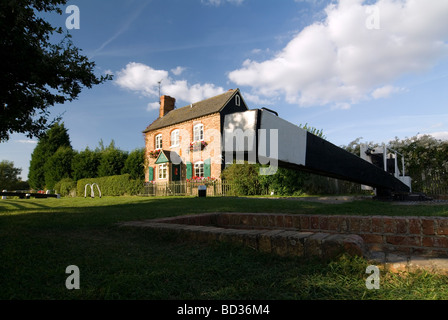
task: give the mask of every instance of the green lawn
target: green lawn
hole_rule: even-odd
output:
[[[77,198],[14,200],[0,200],[0,299],[227,299],[355,299],[448,299],[448,277],[423,272],[412,274],[401,274],[381,273],[379,290],[368,290],[364,284],[368,276],[365,271],[369,263],[363,259],[342,257],[330,262],[311,261],[290,257],[280,257],[225,243],[208,244],[182,241],[173,234],[162,233],[152,230],[117,227],[118,222],[206,212],[228,211],[253,212],[279,212],[316,214],[403,215],[448,215],[448,206],[401,206],[372,201],[363,201],[334,205],[289,200],[225,198],[168,198],[107,197],[91,199]],[[80,270],[80,290],[68,290],[65,286],[67,275],[64,270],[70,265],[77,265]]]

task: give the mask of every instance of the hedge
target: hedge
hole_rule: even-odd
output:
[[[143,185],[143,181],[139,179],[135,180],[131,179],[129,174],[120,175],[110,176],[95,178],[87,178],[78,180],[77,185],[77,196],[83,197],[85,193],[85,188],[86,184],[91,184],[96,183],[100,188],[102,196],[111,196],[132,195],[136,195],[142,192]],[[89,186],[87,189],[87,196],[91,196],[90,195],[91,190]],[[98,189],[94,186],[95,196],[99,195],[98,194]]]
[[[76,182],[69,178],[64,178],[55,184],[54,188],[56,193],[61,195],[62,196],[72,196],[75,194],[73,194],[76,188],[77,187]]]

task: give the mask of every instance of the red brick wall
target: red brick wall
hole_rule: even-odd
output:
[[[156,159],[149,158],[149,152],[155,149],[155,136],[162,133],[162,149],[168,151],[175,151],[183,158],[192,163],[199,161],[203,161],[209,158],[213,159],[211,166],[211,176],[215,178],[220,178],[221,172],[221,163],[217,159],[221,153],[220,144],[221,146],[220,135],[221,129],[219,112],[214,114],[177,124],[161,129],[148,132],[145,135],[146,154],[147,160],[147,166],[155,167],[154,174],[155,181],[158,181],[158,168],[155,164]],[[210,144],[205,151],[185,152],[187,148],[186,145],[193,141],[193,127],[201,122],[204,127],[204,141]],[[171,148],[171,131],[179,129],[181,133],[181,147]],[[182,180],[185,180],[186,174],[186,170],[185,165],[182,165]],[[145,167],[145,181],[148,181],[148,169]],[[171,181],[170,176],[167,181]],[[170,169],[167,174],[170,175]]]
[[[347,216],[279,214],[221,214],[218,218],[217,225],[235,228],[266,228],[297,229],[303,232],[317,232],[343,234],[355,234],[361,236],[370,250],[383,250],[396,251],[409,254],[432,254],[438,256],[448,256],[448,218],[444,217],[384,216]]]

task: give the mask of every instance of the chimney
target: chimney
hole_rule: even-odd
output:
[[[175,98],[173,98],[169,96],[163,95],[160,99],[160,110],[159,117],[161,118],[171,111],[174,110],[175,106]]]

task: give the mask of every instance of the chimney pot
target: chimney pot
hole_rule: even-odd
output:
[[[176,99],[172,97],[166,95],[162,95],[160,99],[160,110],[159,117],[161,118],[171,111],[174,110],[175,106],[175,103]]]

